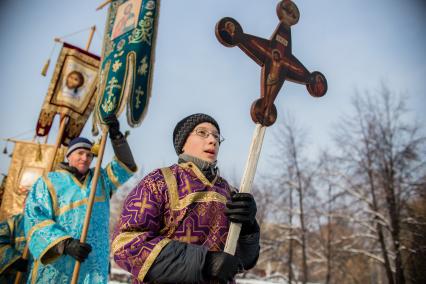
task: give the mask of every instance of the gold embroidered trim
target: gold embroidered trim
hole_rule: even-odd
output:
[[[12,258],[10,262],[3,267],[0,268],[0,275],[17,260],[20,258],[20,255],[15,256],[14,258]],[[2,255],[4,255],[3,253],[2,251]]]
[[[169,167],[165,167],[160,169],[163,175],[168,189],[167,191],[169,195],[170,203],[171,210],[177,210],[174,208],[177,208],[179,201],[177,183],[176,179],[171,170]]]
[[[14,222],[12,218],[8,218],[7,221],[10,233],[11,232],[15,231],[14,230]]]
[[[217,179],[217,175],[215,178],[211,183],[204,175],[201,171],[194,163],[190,162],[186,162],[178,165],[184,169],[187,169],[192,170],[197,177],[201,180],[204,185],[211,187],[213,186]]]
[[[114,255],[119,249],[123,247],[128,243],[142,234],[144,233],[142,232],[122,232],[114,239],[111,245],[111,250]]]
[[[227,200],[226,197],[219,193],[215,192],[196,192],[190,194],[179,200],[178,205],[177,205],[175,210],[181,210],[193,203],[200,202],[219,202],[225,204],[226,204]]]
[[[142,282],[146,274],[161,251],[171,240],[171,239],[166,238],[157,243],[157,244],[153,249],[145,261],[140,271],[139,270],[138,279]]]
[[[179,199],[176,177],[173,174],[170,168],[166,167],[160,169],[164,177],[168,190],[170,201],[170,206],[171,210],[181,210],[193,203],[198,202],[210,202],[214,201],[226,204],[227,200],[226,196],[216,192],[209,191],[190,193],[180,200]],[[187,167],[191,169],[190,165]],[[201,172],[199,173],[204,177]],[[195,169],[197,167],[194,165]]]
[[[34,263],[31,275],[31,284],[37,283],[36,282],[38,274],[38,270],[39,262],[36,258],[34,261]]]
[[[14,241],[16,242],[14,243],[17,243],[25,241],[27,239],[24,237],[16,237]]]
[[[55,223],[54,221],[49,219],[37,224],[30,229],[28,233],[28,243],[31,240],[32,236],[32,235],[35,231],[43,228],[50,225]]]
[[[50,180],[46,177],[44,180],[52,197],[54,205],[55,216],[57,217],[73,209],[88,203],[88,198],[83,199],[64,206],[60,208],[58,208],[57,201],[56,192],[54,189],[53,185]],[[56,172],[60,172],[66,174],[71,177],[76,184],[81,188],[87,189],[87,185],[89,174],[86,177],[83,185],[70,173],[64,170],[59,170]],[[105,201],[105,197],[106,195],[104,187],[101,184],[101,188],[102,196],[96,196],[95,198],[95,202],[103,202]]]
[[[86,198],[81,200],[80,200],[67,205],[60,208],[57,213],[56,215],[57,217],[69,211],[78,207],[86,204],[86,206],[88,202],[88,198]],[[96,196],[94,200],[94,202],[104,202],[105,200],[105,196]]]
[[[69,172],[65,170],[60,169],[60,170],[55,171],[58,172],[63,173],[67,175],[77,184],[80,189],[87,189],[87,185],[89,174],[89,172],[86,176],[84,180],[83,184],[72,174]]]
[[[109,163],[106,168],[107,174],[109,178],[115,186],[116,188],[120,187],[121,184],[120,183],[118,180],[118,179],[115,175],[112,169],[112,167],[111,163]]]
[[[58,202],[56,192],[53,185],[50,180],[47,176],[48,175],[43,175],[42,178],[46,185],[51,196],[52,201],[53,205],[53,209],[55,213],[55,215],[58,210]]]
[[[62,255],[58,254],[50,257],[44,257],[45,254],[53,247],[63,240],[67,239],[72,238],[72,237],[68,235],[59,238],[55,240],[46,247],[42,252],[39,257],[40,261],[43,265],[47,265],[47,264],[51,263],[59,257]]]

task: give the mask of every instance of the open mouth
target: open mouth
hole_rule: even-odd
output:
[[[207,150],[203,151],[211,155],[215,155],[215,151],[213,150]]]

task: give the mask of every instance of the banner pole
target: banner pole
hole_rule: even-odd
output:
[[[89,198],[87,206],[87,209],[84,221],[82,232],[80,239],[80,242],[85,243],[90,223],[91,214],[95,198],[96,192],[96,188],[100,174],[101,166],[105,148],[107,137],[108,131],[108,127],[104,125],[102,128],[102,136],[100,144],[99,152],[93,178],[91,185]],[[78,261],[75,262],[75,264],[71,284],[76,284],[78,281],[79,272],[81,263]]]

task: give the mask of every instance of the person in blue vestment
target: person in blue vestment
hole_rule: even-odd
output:
[[[127,181],[137,169],[135,162],[126,139],[119,129],[119,123],[116,117],[113,115],[106,118],[105,122],[109,128],[109,135],[116,157],[101,172],[98,180],[86,243],[80,243],[80,239],[88,203],[94,171],[90,167],[93,157],[91,150],[92,144],[88,139],[80,137],[75,138],[70,142],[66,155],[68,163],[61,163],[58,170],[44,175],[37,180],[29,192],[25,208],[25,231],[31,253],[35,259],[27,283],[70,283],[76,259],[81,262],[79,277],[79,283],[107,283],[108,279],[109,251],[109,234],[110,198],[120,185]]]
[[[0,283],[14,283],[18,271],[23,273],[23,279],[26,279],[26,274],[30,260],[26,260],[22,258],[23,251],[25,247],[26,243],[24,228],[23,214],[18,214],[11,216],[0,223]]]

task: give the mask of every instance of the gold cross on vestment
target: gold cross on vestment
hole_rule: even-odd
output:
[[[140,212],[142,213],[145,209],[149,209],[153,206],[147,203],[147,198],[148,200],[146,193],[144,193],[143,196],[142,202],[135,202],[134,205],[138,207],[140,207]]]
[[[192,231],[191,228],[191,224],[187,224],[186,227],[185,236],[179,238],[182,242],[189,243],[197,242],[199,238],[199,237],[191,235]]]

